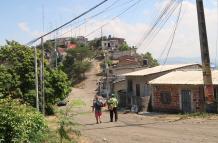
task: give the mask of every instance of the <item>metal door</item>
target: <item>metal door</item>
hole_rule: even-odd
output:
[[[191,106],[191,90],[182,90],[181,93],[182,107],[182,111],[185,113],[190,113],[192,111]]]

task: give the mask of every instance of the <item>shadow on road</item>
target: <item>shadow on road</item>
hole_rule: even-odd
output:
[[[136,124],[132,124],[126,123],[122,121],[119,122],[121,122],[125,125],[115,125],[107,127],[98,127],[86,129],[84,130],[98,130],[105,129],[116,128],[131,127],[138,127],[147,128],[144,126],[149,125],[160,124],[160,122],[156,122],[146,123]],[[83,124],[86,125],[97,125],[95,124]],[[103,122],[106,123],[111,123],[109,122]],[[161,122],[164,123],[168,123],[166,122]]]

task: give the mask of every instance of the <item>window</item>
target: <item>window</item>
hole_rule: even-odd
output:
[[[170,104],[171,102],[171,93],[168,91],[162,91],[160,94],[160,98],[162,99],[160,99],[162,104]]]
[[[132,92],[133,90],[132,80],[128,80],[128,86],[127,84],[128,88],[128,92]]]
[[[140,84],[136,84],[136,96],[140,96]]]

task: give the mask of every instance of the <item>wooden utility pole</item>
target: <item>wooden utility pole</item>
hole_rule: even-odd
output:
[[[41,38],[41,60],[40,65],[41,63],[40,68],[40,72],[41,70],[40,74],[41,88],[41,100],[42,112],[45,116],[45,102],[44,87],[44,47],[43,38]]]
[[[212,79],[210,64],[210,58],[209,54],[208,43],[206,27],[205,18],[204,9],[203,0],[196,0],[197,7],[198,23],[199,27],[200,45],[201,51],[202,67],[203,75],[204,87],[204,91],[206,107],[207,108],[209,104],[215,103],[214,93]]]
[[[110,91],[109,78],[109,71],[108,58],[108,53],[105,53],[105,62],[106,76],[106,89],[107,95],[106,93],[107,97],[108,99],[109,97]]]
[[[35,83],[36,97],[36,107],[39,112],[39,103],[38,88],[38,72],[37,65],[38,67],[37,60],[37,50],[35,45],[34,48],[34,56],[35,70]]]

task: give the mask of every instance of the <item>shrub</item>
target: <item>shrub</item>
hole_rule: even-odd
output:
[[[21,104],[18,100],[4,99],[0,99],[0,142],[5,143],[12,143],[10,142],[16,143],[29,142],[34,143],[38,143],[43,141],[44,137],[46,134],[47,126],[45,123],[44,117],[32,107],[24,104]]]

